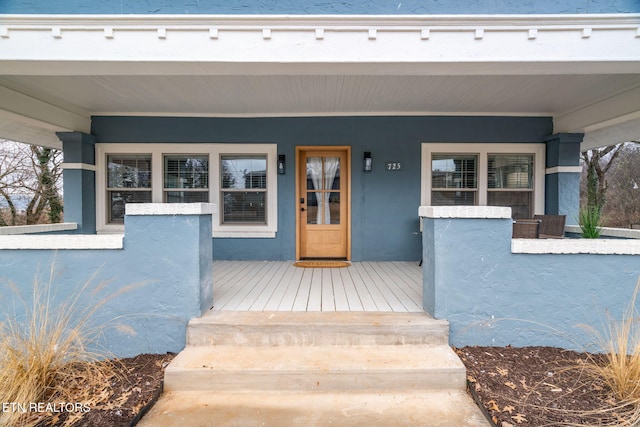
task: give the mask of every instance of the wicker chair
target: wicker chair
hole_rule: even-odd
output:
[[[533,239],[538,238],[539,234],[540,219],[518,219],[513,221],[513,227],[512,238],[522,238]]]
[[[540,220],[539,231],[539,238],[563,238],[565,230],[566,215],[535,215],[534,218]]]

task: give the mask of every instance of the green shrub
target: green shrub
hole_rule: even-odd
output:
[[[582,233],[582,237],[592,239],[599,238],[601,231],[600,223],[601,221],[601,213],[599,209],[592,207],[587,207],[581,209],[579,213],[579,225],[581,229]]]

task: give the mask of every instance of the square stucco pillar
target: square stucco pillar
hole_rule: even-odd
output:
[[[546,170],[545,185],[546,189],[545,200],[545,213],[553,215],[566,215],[568,225],[577,222],[580,198],[580,176],[582,169],[580,165],[580,145],[585,134],[579,133],[559,133],[546,138]]]
[[[62,142],[64,156],[63,173],[64,207],[64,222],[74,222],[78,224],[77,233],[92,234],[96,233],[95,170],[95,136],[79,132],[60,132],[56,134]]]

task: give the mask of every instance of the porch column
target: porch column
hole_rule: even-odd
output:
[[[580,199],[580,176],[582,169],[580,165],[580,145],[585,134],[579,133],[560,133],[552,135],[545,140],[546,146],[545,213],[552,215],[566,215],[568,224],[577,223]]]
[[[95,211],[96,207],[95,194],[95,136],[80,132],[58,132],[56,134],[63,144],[64,161],[63,168],[64,212],[64,222],[74,222],[78,224],[77,232],[84,234],[95,234],[96,227]]]

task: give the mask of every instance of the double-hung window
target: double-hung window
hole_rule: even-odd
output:
[[[107,156],[107,189],[106,193],[107,203],[107,216],[110,223],[122,224],[124,221],[125,204],[130,203],[149,203],[152,199],[152,163],[150,154],[124,154],[122,155],[115,154]]]
[[[222,213],[221,224],[240,224],[245,223],[256,224],[266,224],[267,216],[267,155],[222,155],[220,160],[221,172],[221,201]]]
[[[512,216],[516,219],[532,218],[534,203],[533,195],[534,185],[534,154],[488,154],[488,186],[487,205],[492,206],[508,206],[512,208]]]
[[[438,144],[424,143],[422,147],[422,197],[421,204],[435,206],[480,205],[478,206],[502,206],[511,207],[513,219],[529,218],[538,213],[544,213],[544,170],[545,144],[483,144],[477,143],[455,144]]]
[[[209,202],[209,159],[208,155],[164,155],[164,165],[163,171],[164,177],[163,200],[166,203],[205,203]]]

